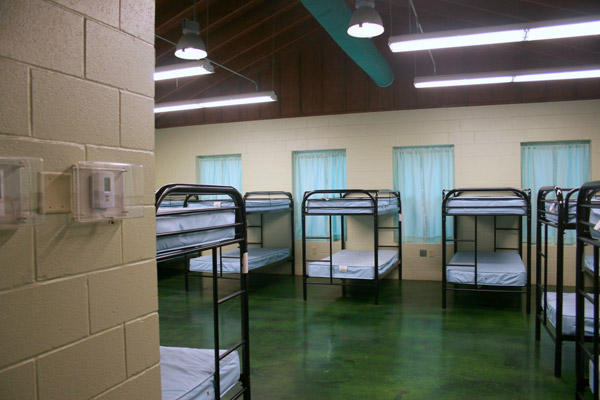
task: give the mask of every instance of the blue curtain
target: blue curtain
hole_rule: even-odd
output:
[[[301,216],[301,206],[304,192],[313,190],[330,189],[346,189],[346,157],[345,150],[328,150],[326,151],[313,151],[293,152],[293,193],[295,205],[295,233],[296,239],[301,239],[302,235]],[[326,236],[328,233],[328,217],[312,216],[307,219],[306,230],[306,236]],[[340,225],[339,218],[334,218],[333,223],[334,239],[340,239]]]
[[[394,189],[401,192],[403,220],[403,241],[411,243],[431,243],[440,242],[442,237],[442,220],[441,213],[442,189],[454,189],[454,157],[453,146],[420,146],[418,147],[404,147],[394,148],[393,156],[394,160]],[[448,237],[452,237],[451,223],[447,223],[447,231]]]
[[[537,213],[537,193],[540,187],[547,186],[559,186],[565,188],[577,188],[590,179],[590,146],[589,142],[577,141],[579,142],[560,142],[526,143],[521,144],[521,159],[522,187],[531,189],[532,197],[532,224],[536,223]],[[575,232],[570,231],[565,234],[565,244],[573,244],[575,240]],[[548,233],[550,242],[556,243],[556,229],[549,228]],[[532,228],[532,239],[535,244],[535,225]]]
[[[214,185],[223,185],[232,186],[241,192],[242,169],[241,164],[241,154],[231,154],[229,155],[203,156],[197,156],[197,179],[199,184]]]

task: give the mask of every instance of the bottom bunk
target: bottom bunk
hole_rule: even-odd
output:
[[[250,271],[262,267],[276,264],[280,262],[288,261],[290,257],[290,248],[270,248],[248,247],[248,270]],[[240,263],[240,253],[239,248],[217,255],[217,271],[220,273],[239,273]],[[213,273],[212,255],[207,255],[190,259],[189,268],[189,272],[198,272]]]
[[[477,276],[475,276],[475,252],[456,252],[446,267],[446,278],[448,283],[465,284],[476,285],[501,286],[522,287],[527,285],[527,273],[523,262],[519,254],[515,253],[493,252],[477,252]]]
[[[203,349],[160,346],[160,360],[162,395],[162,400],[170,400],[215,399],[221,397],[237,384],[240,378],[240,365],[238,352],[234,351],[223,358],[220,363],[220,387],[221,393],[219,397],[215,396],[214,382],[215,368],[215,351],[211,349]],[[221,350],[219,354],[223,354],[226,350]]]
[[[318,261],[313,261],[308,264],[308,277],[321,278],[352,279],[375,280],[374,255],[374,251],[365,251],[344,249],[333,254],[331,262],[329,256]],[[397,251],[389,250],[379,250],[377,254],[378,256],[378,274],[380,278],[397,265],[399,260]]]
[[[576,293],[563,293],[563,308],[562,312],[563,316],[562,323],[562,335],[575,335],[576,331]],[[551,324],[556,328],[556,318],[557,312],[556,308],[557,292],[547,292],[547,302],[543,300],[542,305],[547,304],[546,316]],[[593,304],[586,299],[585,306],[585,313],[584,317],[585,325],[585,335],[589,336],[593,335]]]

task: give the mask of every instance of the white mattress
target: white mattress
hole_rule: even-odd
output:
[[[344,214],[374,214],[374,203],[370,198],[360,197],[334,198],[327,198],[323,197],[318,199],[310,199],[306,201],[305,214],[329,214],[333,215]],[[395,197],[385,197],[377,198],[377,210],[378,214],[390,212],[398,211],[398,199]]]
[[[505,286],[525,286],[527,283],[527,276],[524,264],[519,254],[506,252],[477,252],[477,285]],[[474,264],[474,252],[456,252],[446,267],[446,277],[448,282],[462,284],[474,284],[474,267],[468,266],[456,266],[451,264]]]
[[[590,218],[589,222],[596,226],[599,225],[600,219],[600,208],[592,208],[590,214]],[[600,225],[598,229],[594,229],[594,227],[590,228],[591,233],[591,237],[595,239],[600,239]]]
[[[445,211],[447,215],[527,215],[527,202],[525,198],[514,196],[458,196],[460,197],[450,198],[445,204]]]
[[[575,335],[576,331],[576,297],[575,293],[563,293],[563,322],[562,332],[566,335]],[[556,327],[556,307],[557,293],[553,292],[547,292],[548,302],[547,317],[551,324]],[[593,335],[593,304],[586,299],[585,304],[585,335]],[[545,301],[542,304],[542,308],[544,308]]]
[[[160,360],[162,395],[163,400],[215,399],[214,384],[214,349],[204,349],[169,347],[160,346]],[[234,351],[223,359],[220,363],[220,384],[221,396],[233,387],[239,379],[240,373],[240,366],[238,352]],[[221,350],[221,355],[225,350]]]
[[[217,226],[231,224],[235,223],[235,213],[231,209],[222,211],[163,215],[159,213],[156,217],[156,233],[179,232],[183,230],[195,229],[205,227]],[[194,245],[213,243],[222,240],[231,239],[235,237],[235,229],[231,227],[198,232],[186,233],[157,237],[157,252],[169,250],[174,250]],[[168,207],[167,210],[176,210],[181,208],[175,207]],[[206,208],[197,203],[197,207],[190,208]]]
[[[251,270],[272,264],[276,262],[286,260],[290,255],[290,248],[270,248],[248,247],[248,270]],[[223,253],[223,258],[222,273],[239,273],[240,261],[240,248],[229,251]],[[190,259],[190,271],[213,273],[212,258],[212,254]],[[220,271],[221,256],[217,254],[218,267],[218,271]]]
[[[593,263],[594,259],[593,258],[593,254],[588,254],[584,256],[584,264],[585,268],[586,268],[593,272],[594,271],[594,267]]]
[[[374,251],[349,250],[345,249],[333,254],[333,278],[350,279],[360,279],[371,280],[375,279],[374,264]],[[398,255],[397,251],[389,250],[378,250],[379,277],[395,265],[398,260]],[[319,261],[314,261],[308,264],[308,271],[307,273],[309,277],[317,277],[330,278],[330,269],[329,256]]]

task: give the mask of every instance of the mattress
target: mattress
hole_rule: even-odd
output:
[[[261,213],[291,210],[289,199],[246,199],[246,210],[248,214],[257,213]]]
[[[600,239],[600,208],[592,208],[590,214],[590,218],[589,222],[593,224],[595,226],[590,229],[591,237],[595,239]]]
[[[231,210],[225,210],[223,211],[207,211],[195,213],[162,215],[159,213],[156,217],[156,234],[172,232],[175,233],[186,230],[231,224],[235,223],[235,213]],[[195,245],[214,243],[223,240],[231,239],[235,237],[235,231],[234,227],[215,229],[197,232],[183,233],[159,237],[157,235],[157,252],[163,252],[169,250],[175,250]],[[197,203],[195,207],[189,207],[202,209],[208,207],[203,203]]]
[[[201,349],[160,346],[160,360],[162,395],[162,400],[215,399],[214,384],[214,349]],[[220,363],[220,382],[221,396],[233,387],[239,379],[240,373],[240,366],[238,352],[234,351],[223,359]],[[226,351],[220,350],[221,354]]]
[[[527,283],[527,276],[524,264],[519,254],[506,252],[477,252],[477,285],[504,286],[525,286]],[[474,284],[474,267],[450,264],[474,264],[474,252],[456,252],[446,267],[446,277],[448,282],[460,284]]]
[[[290,248],[268,248],[248,247],[248,271],[285,260],[290,256]],[[229,251],[223,253],[223,258],[222,273],[239,273],[240,261],[240,248]],[[201,272],[213,272],[212,259],[212,254],[190,259],[190,271]],[[220,271],[221,256],[217,254],[218,270]]]
[[[306,201],[305,214],[336,215],[343,214],[347,215],[362,214],[374,214],[374,203],[370,198],[360,197],[334,198],[327,198],[323,197],[318,199],[310,199]],[[377,210],[378,214],[398,211],[398,199],[395,197],[385,197],[377,198]]]
[[[594,270],[594,261],[593,254],[588,254],[584,256],[584,264],[585,268],[586,268],[593,272]]]
[[[527,199],[516,196],[458,196],[460,197],[450,198],[445,203],[445,211],[447,215],[527,215]]]
[[[558,215],[556,215],[558,212],[558,207],[557,203],[546,203],[545,206],[546,211],[545,216],[547,220],[551,222],[558,223]],[[569,202],[567,220],[567,224],[575,224],[577,217],[577,199],[571,199]]]
[[[350,279],[360,279],[371,280],[375,279],[374,264],[374,251],[349,250],[345,249],[333,254],[333,278]],[[380,277],[394,266],[398,260],[398,255],[397,251],[389,250],[378,250],[378,271]],[[330,258],[326,257],[321,260],[308,263],[308,276],[330,278]]]
[[[575,293],[563,293],[563,322],[562,332],[566,335],[575,335],[576,331],[576,297]],[[547,295],[548,300],[547,305],[547,310],[546,314],[551,324],[556,327],[556,307],[557,293],[553,292],[548,292]],[[585,335],[593,335],[593,304],[586,299],[585,304]],[[545,302],[542,303],[542,308],[544,308]]]

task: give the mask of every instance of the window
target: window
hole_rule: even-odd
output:
[[[394,189],[401,192],[403,220],[403,241],[411,243],[433,243],[441,241],[442,233],[442,219],[441,215],[442,189],[454,189],[454,157],[453,146],[433,146],[399,147],[393,149],[394,169]],[[447,226],[448,237],[452,237],[452,230],[450,222]]]
[[[214,185],[223,185],[232,186],[241,192],[241,180],[242,176],[241,165],[241,154],[231,154],[229,155],[203,156],[197,156],[197,180],[199,184]]]
[[[532,223],[535,223],[537,212],[537,191],[544,186],[559,186],[565,188],[571,188],[578,187],[590,179],[590,144],[586,141],[573,141],[571,142],[549,142],[521,143],[521,161],[522,187],[531,189],[531,197]],[[574,244],[575,232],[570,231],[565,234],[565,244]],[[556,230],[548,229],[549,240],[556,242]],[[535,229],[532,229],[532,237],[535,242]]]
[[[295,206],[295,232],[296,239],[301,239],[302,234],[301,217],[301,206],[304,192],[313,190],[330,189],[346,189],[346,157],[345,150],[328,150],[326,151],[311,151],[293,152],[293,190]],[[307,229],[306,236],[324,236],[328,234],[328,221],[327,217],[322,217],[312,216],[306,226]],[[339,239],[340,235],[340,229],[339,218],[333,218],[334,239]]]

